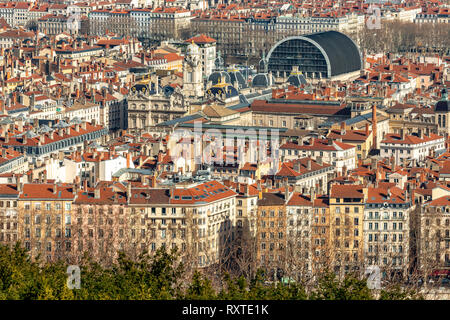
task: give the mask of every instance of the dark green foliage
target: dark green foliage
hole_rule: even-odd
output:
[[[233,278],[225,273],[217,289],[213,286],[210,278],[196,270],[189,283],[181,283],[186,274],[182,264],[177,263],[179,257],[176,249],[169,252],[160,248],[152,257],[144,253],[134,261],[120,252],[117,263],[107,269],[85,255],[80,264],[81,274],[81,288],[70,290],[67,286],[67,265],[62,262],[47,264],[30,260],[27,251],[18,244],[12,248],[0,245],[0,299],[36,300],[40,299],[59,300],[65,299],[86,300],[116,300],[178,299],[197,300],[304,300],[308,299],[329,300],[368,300],[375,299],[375,294],[368,288],[365,280],[361,280],[352,275],[348,275],[340,281],[333,272],[325,272],[308,291],[302,284],[293,281],[277,282],[268,281],[264,270],[258,270],[253,278],[248,281],[245,277]],[[389,300],[422,299],[415,290],[403,288],[397,285],[381,290],[378,299]]]
[[[335,274],[331,272],[325,272],[318,281],[318,288],[313,293],[310,298],[312,299],[325,300],[370,300],[374,299],[370,289],[368,288],[365,280],[360,280],[352,275],[346,275],[343,280],[339,280]]]
[[[184,298],[188,300],[210,300],[215,298],[216,296],[214,289],[212,288],[211,281],[207,278],[202,275],[196,270],[193,276],[192,282],[188,288],[186,294]]]
[[[398,284],[391,287],[381,290],[380,295],[380,300],[422,300],[425,298],[415,290],[411,289],[403,288],[399,285]]]

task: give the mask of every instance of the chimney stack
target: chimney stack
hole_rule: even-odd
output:
[[[287,177],[285,180],[285,201],[288,201],[290,196],[289,186],[288,179]]]
[[[131,166],[131,160],[132,162],[131,157],[131,153],[127,153],[126,158],[126,162],[127,168],[130,168]]]
[[[94,198],[96,199],[100,199],[100,188],[97,186],[94,191]]]
[[[300,172],[300,166],[301,166],[299,161],[295,161],[293,164],[293,170],[297,172]]]
[[[130,200],[131,198],[131,183],[132,182],[128,181],[127,186],[127,199]]]
[[[346,126],[345,122],[341,122],[341,126],[340,135],[345,135],[346,133]]]
[[[315,197],[316,197],[315,189],[316,188],[312,187],[310,189],[310,201],[314,204]]]
[[[378,149],[377,144],[377,108],[375,102],[372,106],[372,132],[373,138],[372,136],[373,141],[372,144],[374,150]]]
[[[258,195],[258,199],[261,200],[262,198],[262,193],[261,182],[259,179],[257,183]]]

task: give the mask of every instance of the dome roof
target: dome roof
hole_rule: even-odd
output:
[[[302,85],[303,84],[307,84],[307,82],[305,78],[302,74],[294,73],[296,74],[292,74],[288,77],[287,82],[292,85],[298,87]]]
[[[223,71],[216,71],[212,73],[211,73],[209,77],[208,78],[208,82],[211,81],[212,85],[215,85],[221,82],[221,78],[224,77],[225,79],[225,83],[231,83],[231,78],[229,74],[227,72]]]
[[[268,87],[272,85],[274,83],[272,75],[270,75],[266,73],[259,73],[253,78],[252,83],[252,87]]]
[[[446,89],[444,88],[442,91],[442,99],[436,103],[435,107],[435,111],[440,112],[450,112],[450,104],[448,100],[448,94]]]
[[[243,75],[238,69],[231,69],[227,71],[230,76],[230,83],[234,85],[236,82],[239,89],[245,88],[248,88],[248,84]]]
[[[207,90],[207,94],[214,95],[221,95],[224,93],[225,93],[225,97],[228,98],[239,96],[237,89],[230,85],[225,85],[227,86],[223,86],[211,87],[211,88]]]

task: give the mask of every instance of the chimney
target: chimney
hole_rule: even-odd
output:
[[[88,189],[87,185],[87,181],[88,182],[86,178],[83,182],[83,191],[87,192]]]
[[[341,122],[341,126],[340,135],[345,135],[346,133],[346,126],[345,122]]]
[[[128,200],[131,199],[131,183],[132,182],[128,181],[127,186],[127,198]]]
[[[157,159],[157,163],[161,163],[163,159],[162,153],[161,150],[158,154]]]
[[[100,199],[100,188],[97,186],[94,191],[94,198],[96,199]]]
[[[295,161],[293,164],[293,170],[297,172],[300,172],[300,163],[299,161]]]
[[[288,182],[288,178],[286,178],[285,181],[285,201],[288,201],[290,196],[289,186]]]
[[[367,122],[365,125],[365,135],[368,136],[369,134],[369,125]]]
[[[311,171],[311,159],[308,159],[307,164],[307,170],[310,171]]]
[[[57,185],[55,180],[53,187],[53,194],[57,194]]]
[[[312,187],[310,189],[310,200],[314,205],[314,201],[316,197],[315,189],[316,188]]]
[[[316,163],[321,166],[323,165],[323,158],[319,156],[316,158]]]
[[[377,108],[375,102],[372,106],[372,132],[373,138],[372,136],[373,142],[372,141],[373,146],[373,149],[378,149],[377,144]]]
[[[131,166],[131,160],[132,162],[131,157],[131,153],[127,153],[126,158],[126,162],[127,168],[130,168]]]
[[[261,200],[262,198],[262,193],[261,182],[259,179],[257,183],[258,195],[258,199]]]

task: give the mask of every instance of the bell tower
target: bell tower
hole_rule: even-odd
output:
[[[203,86],[203,76],[202,67],[200,63],[200,50],[198,46],[192,40],[192,43],[188,45],[187,49],[183,63],[183,92],[186,97],[197,98],[203,97],[204,93]]]

